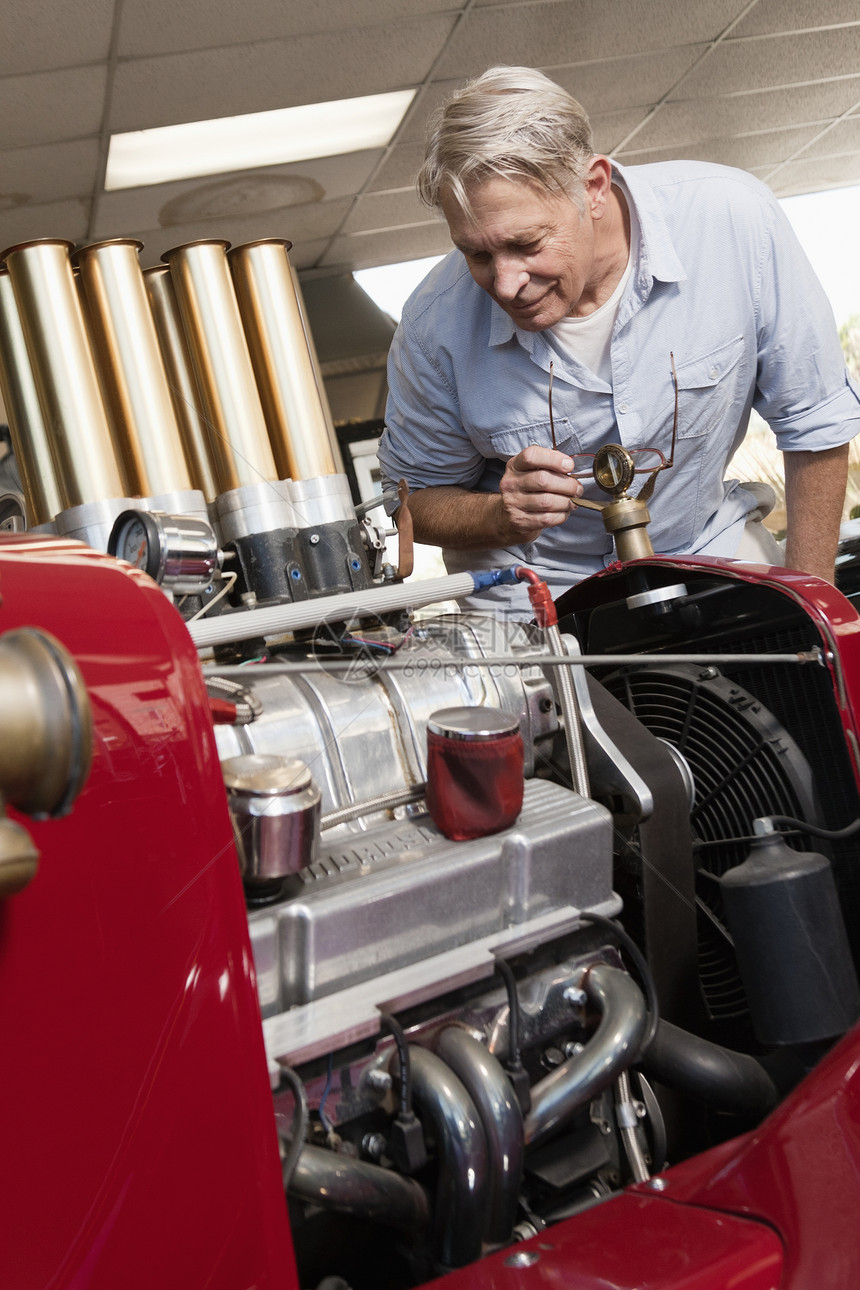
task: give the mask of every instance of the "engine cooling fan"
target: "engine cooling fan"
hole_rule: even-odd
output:
[[[614,673],[602,683],[652,734],[676,748],[688,765],[695,787],[695,801],[691,814],[696,872],[698,956],[700,980],[707,1008],[713,1021],[741,1019],[748,1011],[724,914],[720,888],[715,879],[746,858],[753,819],[765,815],[787,815],[817,823],[817,811],[811,770],[798,745],[769,711],[750,693],[711,667],[675,665]],[[796,835],[786,840],[800,850],[815,849],[806,835]]]

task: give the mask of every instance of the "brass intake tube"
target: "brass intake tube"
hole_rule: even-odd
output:
[[[275,481],[278,477],[226,256],[229,243],[219,240],[199,240],[176,248],[162,255],[170,270],[199,385],[202,402],[211,431],[212,459],[219,493],[249,484]]]
[[[51,438],[43,417],[36,386],[27,352],[26,343],[15,299],[13,286],[7,270],[0,268],[0,384],[8,418],[14,451],[20,470],[25,500],[27,522],[31,527],[50,522],[63,508],[64,504],[51,453]]]
[[[337,473],[330,444],[324,392],[320,389],[288,256],[291,242],[280,239],[264,239],[233,248],[228,257],[277,468],[280,478],[305,479]]]
[[[61,509],[123,496],[126,490],[112,446],[111,436],[69,258],[71,242],[47,239],[19,244],[2,253],[10,276],[45,427],[50,438],[55,477],[63,504]]]
[[[169,268],[165,264],[144,269],[143,278],[161,349],[161,353],[192,486],[203,493],[207,502],[213,501],[219,491],[212,463],[211,444],[212,433],[207,424]]]
[[[73,261],[79,269],[87,322],[117,456],[122,462],[130,493],[143,497],[192,488],[139,262],[142,242],[119,238],[89,245],[77,251]]]

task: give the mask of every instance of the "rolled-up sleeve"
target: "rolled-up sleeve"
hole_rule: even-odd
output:
[[[467,435],[460,421],[458,400],[451,377],[444,371],[444,350],[432,353],[412,320],[404,317],[393,338],[388,361],[389,394],[386,409],[386,427],[379,446],[379,461],[389,510],[396,509],[396,483],[404,477],[412,491],[439,485],[455,485],[470,488],[478,481],[485,468],[485,460]]]
[[[754,407],[773,429],[781,451],[819,451],[843,445],[860,432],[860,389],[848,376],[831,306],[784,212],[773,200],[762,256],[757,306],[759,323],[757,387]]]

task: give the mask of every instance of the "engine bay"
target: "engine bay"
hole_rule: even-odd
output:
[[[826,646],[807,613],[781,589],[748,583],[739,572],[693,567],[658,621],[627,604],[629,571],[607,575],[595,606],[568,612],[571,655],[606,656],[591,672],[574,663],[590,791],[586,798],[573,789],[553,666],[506,667],[508,691],[480,696],[519,713],[531,770],[515,827],[478,840],[452,843],[439,833],[421,800],[382,810],[382,784],[403,791],[393,755],[384,779],[362,788],[373,809],[340,821],[345,802],[324,790],[322,844],[316,863],[285,883],[280,900],[250,907],[249,920],[284,1152],[296,1138],[296,1095],[283,1070],[301,1078],[308,1107],[303,1150],[284,1164],[299,1267],[306,1285],[337,1274],[349,1285],[413,1285],[577,1214],[631,1184],[647,1184],[669,1165],[753,1127],[805,1074],[854,1019],[858,996],[846,940],[846,976],[831,962],[842,1017],[824,1019],[821,982],[808,999],[787,949],[779,991],[761,995],[739,966],[735,938],[761,934],[730,923],[721,878],[740,867],[757,842],[754,821],[778,816],[788,854],[827,851],[844,912],[857,899],[851,836],[822,841],[808,831],[857,818],[856,784],[824,657]],[[243,729],[243,748],[272,748],[276,710],[293,713],[300,692],[315,690],[316,713],[338,713],[337,692],[366,717],[365,750],[380,687],[399,686],[400,743],[415,753],[430,712],[454,700],[445,685],[488,683],[497,664],[479,668],[464,661],[492,657],[540,654],[540,631],[464,615],[428,620],[394,669],[355,681],[255,669],[248,685],[267,717]],[[760,1042],[783,988],[792,998],[789,1028]],[[659,590],[680,571],[656,560],[635,570]],[[317,743],[338,752],[340,771],[351,781],[349,738]],[[236,754],[236,730],[218,726],[219,752]],[[426,770],[419,755],[402,784],[421,784]],[[422,682],[419,699],[409,703],[410,658]],[[403,1043],[413,1059],[413,1086],[403,1084]],[[389,1232],[382,1256],[376,1224]]]

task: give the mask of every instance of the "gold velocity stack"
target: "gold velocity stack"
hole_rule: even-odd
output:
[[[22,478],[28,526],[115,550],[120,521],[129,514],[139,550],[177,546],[172,568],[182,565],[181,548],[207,550],[208,582],[225,556],[238,576],[234,596],[245,604],[270,603],[358,589],[370,584],[367,558],[345,475],[339,473],[339,453],[286,241],[269,238],[233,248],[219,239],[192,242],[165,253],[162,265],[142,271],[136,239],[111,239],[75,249],[71,242],[45,239],[18,244],[0,254],[0,382]],[[198,580],[178,577],[157,580],[175,591],[202,590]],[[129,558],[128,543],[116,552]]]

